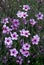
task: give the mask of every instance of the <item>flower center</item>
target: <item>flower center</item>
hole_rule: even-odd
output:
[[[24,8],[27,9],[27,7]]]
[[[16,37],[16,35],[13,35],[13,37]]]
[[[36,42],[36,38],[34,41]]]
[[[38,16],[41,17],[40,13]]]
[[[6,41],[9,42],[9,40]]]
[[[24,53],[27,55],[28,55],[28,53]]]
[[[28,35],[28,33],[25,33],[25,35]]]
[[[17,24],[17,21],[15,21],[15,24]]]
[[[6,22],[6,20],[3,21]]]
[[[16,51],[11,52],[14,54],[15,52]]]
[[[25,51],[24,48],[23,51]]]
[[[28,47],[28,46],[29,45],[25,46]]]
[[[25,17],[27,15],[24,14],[23,16]]]
[[[6,26],[5,28],[2,29],[7,30]]]

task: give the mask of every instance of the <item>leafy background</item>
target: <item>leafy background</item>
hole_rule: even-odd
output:
[[[1,22],[1,20],[2,18],[5,18],[5,17],[18,18],[16,17],[16,14],[19,9],[22,10],[22,7],[24,4],[28,4],[29,6],[31,6],[31,11],[29,12],[29,18],[28,19],[30,18],[33,17],[33,18],[36,18],[34,17],[35,14],[40,11],[44,14],[44,0],[0,0],[0,22]],[[44,20],[41,21],[39,21],[38,25],[42,26],[42,29],[40,30],[36,28],[36,31],[40,36],[41,37],[41,41],[40,42],[43,49],[43,51],[39,52],[39,50],[37,50],[38,47],[37,46],[35,50],[37,50],[39,53],[38,54],[34,59],[32,57],[30,57],[31,59],[30,65],[44,65]],[[0,65],[18,65],[14,61],[12,61],[13,59],[15,60],[14,58],[12,58],[11,57],[9,58],[9,54],[7,53],[8,62],[6,64],[4,64],[2,62],[3,61],[3,56],[5,56],[5,53],[8,51],[8,49],[6,51],[4,51],[5,50],[4,45],[2,44],[3,43],[3,35],[2,35],[2,24],[0,23]],[[32,33],[31,34],[34,35],[32,34],[34,32],[35,28],[31,28]],[[26,64],[26,62],[27,60],[25,60],[23,65],[28,65],[28,64]],[[32,50],[33,48],[31,48],[31,52],[34,52],[37,53],[36,51],[33,50],[33,51]],[[41,50],[41,48],[39,48]],[[34,29],[32,30],[32,29]],[[7,59],[5,61],[6,61]],[[35,47],[34,47],[35,48]]]

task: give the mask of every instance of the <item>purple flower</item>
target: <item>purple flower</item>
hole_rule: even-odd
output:
[[[27,24],[26,18],[25,20],[23,17],[22,21],[23,19],[23,24]]]
[[[12,30],[17,30],[19,27],[20,23],[18,19],[12,19],[12,25],[11,26]]]
[[[28,16],[27,12],[19,11],[18,11],[16,15],[20,18],[26,18]]]
[[[26,57],[30,56],[30,55],[29,51],[22,49],[20,49],[21,54]]]
[[[30,18],[30,23],[33,27],[36,23],[36,22],[33,18],[31,20]]]
[[[2,57],[2,63],[6,64],[8,60],[6,56]]]
[[[37,20],[42,20],[44,15],[40,12],[34,16],[38,17],[37,18]]]
[[[40,37],[36,34],[37,35],[33,36],[32,41],[33,46],[35,43],[37,45],[40,39]]]
[[[10,49],[10,55],[16,57],[18,53],[19,52],[15,49],[17,48],[12,48],[14,49]]]
[[[22,18],[23,14],[23,12],[22,11],[18,11],[16,15],[20,18]]]
[[[23,10],[27,11],[30,10],[30,9],[29,5],[23,5]]]
[[[22,49],[20,49],[21,54],[26,57],[28,57],[30,54],[28,50],[30,49],[30,44],[26,43],[24,45],[23,43]]]
[[[28,30],[23,29],[21,30],[20,31],[20,35],[23,36],[28,37],[30,34]]]
[[[5,37],[5,41],[4,42],[7,48],[9,47],[10,48],[13,43],[11,37]]]
[[[20,49],[20,51],[22,54],[27,50],[22,49]]]
[[[30,56],[29,51],[26,51],[22,54],[26,57]]]
[[[8,18],[4,18],[2,21],[2,23],[6,24],[9,23]]]
[[[23,46],[24,42],[24,40],[22,38],[20,41],[20,45]]]
[[[25,19],[28,15],[27,12],[23,12],[23,16],[21,16]]]
[[[18,19],[13,19],[12,24],[14,25],[12,26],[18,27],[20,24]]]
[[[19,56],[16,61],[18,63],[21,65],[23,61],[22,57],[20,56]]]
[[[11,33],[10,32],[12,39],[13,40],[17,40],[18,38],[18,34],[15,32]]]
[[[11,31],[13,30],[8,27],[9,26],[3,25],[3,29],[2,33],[5,33],[3,34],[7,33],[7,34]]]
[[[29,50],[30,48],[30,44],[26,43],[24,44],[23,44],[22,48],[25,50]]]
[[[11,26],[12,30],[17,30],[18,29],[18,25],[17,27],[12,24]]]

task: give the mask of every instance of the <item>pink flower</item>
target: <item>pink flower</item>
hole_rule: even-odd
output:
[[[28,16],[27,12],[23,12],[23,16],[22,16],[25,20],[26,16],[27,18]]]
[[[38,17],[37,18],[37,20],[42,20],[44,15],[40,12],[34,16]]]
[[[17,48],[12,48],[14,49],[10,49],[10,55],[16,57],[18,53],[19,52],[15,49]]]
[[[13,23],[11,26],[12,30],[17,30],[18,28],[18,26],[14,26]]]
[[[28,30],[23,29],[21,30],[20,31],[20,35],[23,36],[28,37],[30,34]]]
[[[17,30],[19,27],[20,23],[18,19],[13,19],[12,21],[12,25],[11,26],[12,30]]]
[[[13,26],[17,27],[21,24],[20,23],[18,19],[13,19],[12,23],[13,25]]]
[[[24,18],[22,19],[23,21],[22,20],[23,24],[27,25],[25,24],[27,24],[27,20]]]
[[[22,49],[20,49],[20,51],[22,54],[27,50]]]
[[[23,46],[24,42],[24,40],[22,38],[20,41],[20,45]]]
[[[23,10],[27,11],[30,10],[30,9],[29,5],[23,5]]]
[[[22,18],[23,14],[23,12],[22,11],[18,11],[16,15],[20,18]]]
[[[31,55],[30,54],[29,51],[25,51],[23,54],[23,56],[27,57]]]
[[[2,23],[6,24],[9,23],[8,18],[4,18],[2,21]]]
[[[16,15],[20,18],[26,18],[28,16],[27,12],[19,11],[18,11]]]
[[[18,38],[18,34],[15,32],[11,33],[10,32],[12,39],[13,40],[17,40]]]
[[[20,49],[21,54],[24,54],[22,55],[26,57],[30,56],[30,55],[29,51],[22,49]]]
[[[26,43],[24,44],[23,44],[22,48],[25,50],[29,50],[30,48],[30,44]]]
[[[4,42],[6,46],[7,47],[11,47],[11,46],[13,43],[11,37],[5,37],[5,41]]]
[[[7,33],[7,34],[11,31],[13,30],[8,27],[9,26],[3,25],[3,29],[2,33],[5,33],[3,34]]]
[[[32,41],[33,46],[35,43],[37,45],[40,39],[40,37],[36,34],[37,35],[33,36]]]
[[[15,61],[21,65],[23,61],[22,57],[20,56],[16,58],[18,59]]]
[[[37,23],[33,18],[31,19],[30,20],[30,24],[33,26]]]

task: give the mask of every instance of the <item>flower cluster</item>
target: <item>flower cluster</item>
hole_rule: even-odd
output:
[[[24,43],[26,44],[23,44],[22,49],[20,49],[20,51],[23,55],[23,56],[27,57],[30,56],[29,49],[30,49],[30,45],[28,43]]]
[[[27,12],[19,11],[18,11],[16,15],[20,18],[26,18],[28,16]]]
[[[30,34],[28,30],[23,29],[21,30],[20,31],[20,35],[23,36],[28,37]]]
[[[4,38],[4,43],[5,47],[9,50],[8,54],[9,52],[9,55],[16,58],[16,63],[20,64],[20,65],[24,62],[22,61],[26,58],[27,60],[29,56],[30,58],[31,54],[32,53],[33,54],[31,51],[30,49],[33,48],[31,47],[35,45],[36,47],[39,43],[40,39],[40,35],[35,31],[34,30],[36,29],[33,30],[34,27],[37,27],[36,24],[38,25],[38,20],[43,20],[43,16],[42,12],[40,12],[37,14],[35,14],[35,19],[31,17],[31,19],[30,17],[28,21],[29,12],[31,8],[29,5],[23,5],[22,11],[19,10],[16,14],[17,18],[10,18],[6,17],[8,18],[3,18],[1,22],[3,25],[2,30],[2,34],[5,35]],[[30,59],[26,62],[29,63],[30,63]],[[32,27],[32,28],[31,29],[31,27]],[[32,34],[31,35],[31,33],[32,33]],[[14,48],[13,49],[13,47],[14,47]]]

